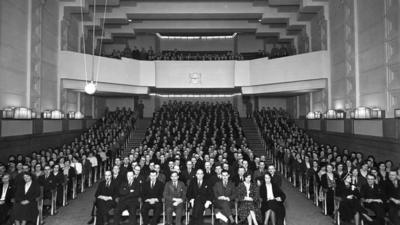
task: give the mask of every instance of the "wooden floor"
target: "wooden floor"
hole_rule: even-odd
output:
[[[290,183],[284,181],[282,185],[283,190],[287,196],[287,199],[285,204],[287,213],[286,220],[286,225],[329,225],[333,224],[333,220],[329,217],[323,215],[320,208],[313,205],[312,201],[306,199],[304,194],[300,193],[298,190],[293,188]],[[82,194],[79,194],[77,199],[70,201],[69,205],[60,209],[57,215],[48,217],[44,220],[46,225],[85,225],[90,219],[90,215],[94,198],[95,187],[92,187]]]

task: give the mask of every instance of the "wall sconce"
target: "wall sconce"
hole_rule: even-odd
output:
[[[394,109],[394,117],[396,118],[400,118],[400,108],[398,109]]]
[[[32,117],[32,113],[31,109],[30,109],[23,107],[18,107],[14,109],[14,111],[13,118],[16,119],[31,119]]]
[[[322,113],[318,111],[316,112],[309,112],[306,116],[307,119],[321,119],[322,115]]]
[[[74,111],[70,111],[69,113],[68,111],[67,118],[71,119],[75,119],[75,112]]]
[[[355,109],[355,119],[370,119],[371,117],[371,109],[367,107],[359,107]]]
[[[335,110],[331,109],[327,111],[326,116],[325,118],[328,119],[344,119],[345,117],[345,112],[342,110]]]
[[[5,119],[12,119],[14,115],[14,107],[11,107],[3,109],[2,114],[2,118]]]
[[[62,111],[56,110],[52,110],[51,113],[51,119],[62,119],[63,117],[62,113],[60,112]]]
[[[380,109],[381,108],[375,107],[373,109],[372,107],[371,118],[378,119],[386,118],[385,117],[385,111]]]
[[[336,118],[339,119],[345,119],[346,116],[345,115],[346,113],[342,110],[336,110]]]
[[[83,113],[79,112],[76,112],[75,115],[75,119],[83,119],[84,117]]]
[[[45,119],[51,119],[51,111],[50,110],[46,110],[42,112],[42,118]]]
[[[350,117],[351,119],[355,119],[355,110],[351,110],[353,111],[350,111]]]
[[[337,118],[336,111],[332,109],[331,109],[327,111],[326,116],[325,118],[328,119],[336,119]]]

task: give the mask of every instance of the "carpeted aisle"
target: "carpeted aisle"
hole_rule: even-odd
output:
[[[283,179],[282,188],[286,195],[286,219],[287,225],[332,225],[334,221],[330,217],[323,215],[321,209],[315,206],[312,201],[307,199],[304,194],[299,192],[297,188],[296,190],[290,183]]]
[[[89,220],[90,220],[90,216],[94,199],[94,195],[97,185],[94,185],[93,187],[86,189],[84,193],[80,193],[75,200],[70,201],[68,205],[59,209],[57,214],[53,216],[50,216],[44,219],[45,225],[86,225]]]

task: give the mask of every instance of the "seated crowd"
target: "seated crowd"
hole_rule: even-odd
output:
[[[99,55],[114,58],[120,59],[121,57],[130,58],[141,60],[176,60],[180,61],[191,60],[205,61],[218,60],[247,60],[260,58],[267,57],[272,59],[275,58],[284,57],[292,55],[296,55],[296,50],[294,46],[290,45],[281,45],[279,49],[275,44],[272,48],[270,52],[260,50],[257,52],[244,52],[235,54],[231,51],[198,52],[194,51],[180,51],[176,49],[172,50],[159,52],[153,50],[151,46],[147,50],[144,48],[138,49],[137,46],[134,46],[133,50],[128,45],[122,50],[113,49],[113,50],[109,55],[103,52],[100,54],[97,50],[95,55]]]
[[[94,204],[96,209],[96,224],[108,224],[112,216],[114,224],[119,224],[124,211],[128,211],[130,224],[137,224],[137,210],[141,209],[139,215],[144,224],[157,224],[163,212],[164,224],[173,224],[173,213],[176,225],[180,225],[185,217],[186,224],[199,225],[204,224],[204,213],[214,215],[218,223],[223,224],[243,223],[248,224],[258,224],[271,219],[275,224],[282,225],[285,215],[284,203],[285,195],[280,188],[281,182],[279,175],[275,173],[274,165],[270,165],[267,172],[265,156],[255,156],[249,147],[246,139],[243,134],[238,113],[230,103],[192,103],[170,102],[165,104],[156,112],[141,144],[133,149],[130,154],[123,158],[116,158],[113,170],[104,172],[106,180],[101,182],[96,192]],[[152,213],[150,218],[150,208]]]
[[[59,207],[66,205],[68,200],[76,198],[77,192],[83,192],[84,188],[90,186],[97,180],[97,176],[101,177],[105,170],[111,166],[111,160],[120,155],[120,149],[125,143],[127,136],[133,128],[133,124],[135,120],[135,115],[133,111],[124,109],[113,112],[106,112],[105,116],[90,128],[83,133],[70,144],[57,148],[50,148],[26,155],[9,156],[7,163],[0,163],[0,224],[41,224],[43,214],[48,214],[53,215]]]
[[[335,146],[326,145],[317,143],[291,120],[287,113],[282,110],[264,108],[254,113],[257,123],[276,166],[292,183],[306,193],[307,197],[313,199],[316,206],[321,205],[326,215],[334,216],[338,223],[343,221],[348,222],[353,221],[357,225],[361,223],[382,225],[387,224],[395,225],[400,224],[400,163],[396,167],[391,160],[377,162],[373,156],[364,157],[361,152],[350,152],[346,148],[341,151]]]

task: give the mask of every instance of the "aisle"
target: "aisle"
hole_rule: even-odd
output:
[[[97,185],[95,185],[87,190],[83,193],[79,194],[75,200],[70,201],[68,205],[59,209],[58,213],[56,215],[47,217],[44,221],[46,225],[86,225],[90,219],[90,215],[92,208],[92,204],[94,199],[94,195]]]
[[[332,225],[334,220],[329,217],[322,214],[321,209],[315,206],[312,201],[307,199],[304,194],[301,193],[285,180],[283,179],[282,188],[286,195],[286,219],[287,225]]]

